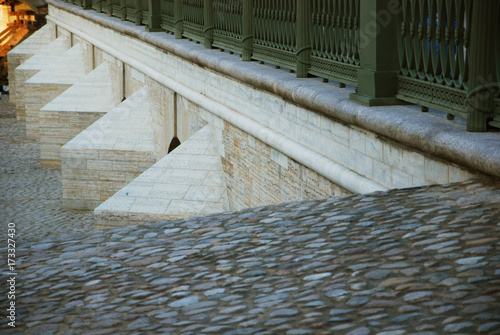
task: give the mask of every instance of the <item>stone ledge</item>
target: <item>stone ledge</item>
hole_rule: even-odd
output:
[[[239,58],[221,53],[217,50],[206,50],[202,46],[183,40],[177,40],[173,37],[164,33],[147,33],[144,27],[137,27],[133,23],[120,21],[100,13],[89,11],[55,0],[47,0],[49,4],[130,36],[143,40],[153,45],[199,65],[224,74],[235,79],[260,88],[319,113],[328,115],[342,122],[358,126],[397,141],[417,150],[426,152],[437,157],[478,171],[483,173],[500,177],[500,135],[495,133],[466,133],[465,126],[453,124],[441,118],[429,115],[423,115],[419,112],[407,107],[365,107],[349,100],[349,95],[352,91],[323,84],[315,79],[298,79],[292,74],[262,66],[254,62],[242,62]]]

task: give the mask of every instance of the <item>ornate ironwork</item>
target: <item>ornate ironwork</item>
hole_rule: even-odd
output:
[[[313,75],[356,86],[358,92],[351,95],[351,99],[370,105],[397,104],[402,100],[441,110],[467,119],[467,129],[471,131],[484,131],[487,123],[500,128],[500,99],[473,103],[475,91],[500,81],[500,42],[496,47],[496,57],[491,53],[498,38],[491,33],[499,28],[500,2],[493,0],[371,0],[365,2],[360,0],[63,0],[69,3],[89,7],[126,20],[146,25],[148,31],[166,31],[175,34],[176,39],[184,37],[204,43],[206,48],[216,47],[240,54],[245,62],[252,59],[297,71],[297,78]]]
[[[214,39],[213,46],[223,49],[238,53],[242,53],[242,14],[243,4],[241,0],[213,0],[214,24]]]
[[[183,36],[196,41],[200,42],[204,42],[204,0],[182,0],[182,5],[184,29]]]
[[[353,85],[357,86],[357,69],[360,63],[359,54],[359,36],[360,0],[312,0],[312,60],[310,73],[322,77],[336,80]],[[347,24],[340,24],[341,21]]]
[[[401,29],[399,48],[401,68],[399,83],[398,98],[446,111],[451,114],[464,117],[466,109],[464,104],[468,83],[469,69],[465,41],[465,32],[469,29],[471,20],[471,0],[407,0],[402,2]],[[421,39],[416,35],[412,34],[406,35],[404,31],[411,30],[415,25],[427,32],[427,39]],[[445,94],[457,99],[445,99]],[[426,85],[428,89],[421,89]]]

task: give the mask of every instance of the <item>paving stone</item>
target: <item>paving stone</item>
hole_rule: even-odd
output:
[[[20,316],[27,334],[201,334],[386,334],[493,334],[500,330],[499,303],[499,276],[500,256],[498,246],[500,203],[500,183],[490,179],[479,179],[447,185],[439,185],[277,205],[272,205],[203,217],[171,221],[162,221],[97,232],[82,228],[82,214],[65,211],[56,205],[60,198],[53,184],[60,178],[54,170],[37,167],[36,142],[24,140],[21,123],[14,121],[14,113],[10,111],[9,117],[0,117],[0,185],[0,217],[14,217],[20,226],[18,256]],[[51,191],[52,203],[44,202]],[[478,205],[463,206],[463,200]],[[6,296],[0,296],[1,305],[7,301]],[[8,280],[2,272],[0,281]]]

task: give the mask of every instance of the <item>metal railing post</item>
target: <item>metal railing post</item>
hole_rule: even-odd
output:
[[[82,3],[82,5],[83,9],[88,10],[88,9],[92,9],[92,0],[83,0]]]
[[[125,21],[127,16],[127,0],[120,0],[120,3],[121,17],[120,17],[122,21]]]
[[[174,0],[174,17],[175,33],[175,37],[176,39],[180,39],[182,38],[183,30],[183,21],[182,4],[182,0]]]
[[[106,14],[109,16],[112,16],[113,8],[113,0],[107,0]]]
[[[360,5],[360,47],[359,51],[360,61],[360,67],[358,70],[358,89],[356,93],[350,94],[350,99],[369,106],[375,106],[400,104],[404,103],[396,98],[396,94],[398,87],[397,80],[397,76],[400,70],[400,65],[398,57],[397,30],[398,24],[398,16],[401,11],[401,6],[395,6],[393,0],[361,0]]]
[[[146,31],[151,32],[159,32],[164,30],[161,27],[161,0],[148,0],[149,14],[148,20],[148,24],[146,28]]]
[[[96,12],[101,13],[103,12],[102,7],[102,1],[104,0],[96,0],[96,9],[95,7]]]
[[[498,33],[492,27],[496,27],[496,10],[497,0],[477,0],[472,2],[472,15],[470,45],[468,52],[470,58],[469,65],[469,78],[467,102],[467,119],[466,130],[470,132],[483,132],[487,130],[487,119],[493,115],[494,107],[494,93],[498,85],[495,70],[495,38]]]
[[[253,0],[243,0],[242,9],[242,61],[249,61],[251,60],[253,45]]]
[[[135,25],[140,26],[138,25],[142,25],[142,0],[135,0]]]
[[[296,53],[297,60],[297,65],[296,73],[298,78],[304,78],[308,76],[308,73],[311,62],[311,26],[312,22],[311,13],[311,7],[310,0],[297,0],[296,37],[297,48]]]
[[[214,20],[213,5],[213,1],[211,0],[204,0],[204,6],[203,10],[204,18],[204,47],[208,49],[212,49],[213,39]]]

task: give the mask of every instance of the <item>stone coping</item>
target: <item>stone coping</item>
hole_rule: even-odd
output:
[[[483,173],[500,177],[500,133],[467,133],[464,125],[455,124],[441,118],[421,113],[411,108],[400,106],[367,107],[349,100],[350,89],[339,89],[322,83],[315,79],[299,79],[293,74],[260,65],[255,62],[243,62],[237,57],[214,50],[206,49],[202,46],[183,39],[178,40],[165,33],[147,33],[144,26],[136,26],[132,23],[109,17],[105,14],[83,9],[57,0],[47,0],[49,4],[92,21],[103,26],[146,42],[201,66],[216,71],[240,81],[278,95],[303,107],[332,117],[342,122],[360,127],[437,157],[478,171]]]

